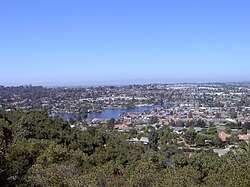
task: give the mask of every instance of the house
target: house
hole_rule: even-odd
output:
[[[125,126],[123,127],[118,128],[118,131],[121,132],[129,132],[130,129],[131,131],[132,127],[127,127]]]
[[[231,137],[231,135],[226,133],[223,131],[222,130],[219,134],[219,137],[222,141],[226,141],[226,137],[227,138]],[[250,135],[248,134],[238,134],[239,141],[240,140],[246,140],[250,139]]]
[[[229,148],[224,148],[226,149],[213,149],[214,153],[217,153],[219,157],[224,155],[228,153],[230,150]]]
[[[149,139],[147,137],[143,137],[139,138],[135,137],[137,138],[133,138],[127,141],[130,141],[128,142],[139,143],[148,144],[149,143]]]
[[[128,125],[124,124],[118,124],[113,127],[118,130],[120,132],[128,132],[131,128],[132,130],[132,127],[128,127]]]
[[[223,141],[226,141],[226,137],[227,138],[231,137],[231,135],[226,133],[223,131],[222,130],[219,134],[219,138]]]
[[[197,133],[202,131],[204,129],[200,127],[194,127],[195,132]]]
[[[239,134],[238,136],[239,140],[246,140],[250,139],[250,135],[248,134]]]
[[[173,130],[173,132],[178,134],[182,134],[184,130],[189,129],[185,127],[174,127]]]

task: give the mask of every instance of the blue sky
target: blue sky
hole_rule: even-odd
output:
[[[36,85],[82,85],[105,84],[136,83],[164,82],[168,83],[177,82],[246,81],[250,81],[250,0],[203,0],[153,0],[52,0],[0,0],[0,84],[7,85],[31,84]]]

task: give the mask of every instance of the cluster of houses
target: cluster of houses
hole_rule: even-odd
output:
[[[219,136],[222,141],[225,141],[229,138],[233,136],[233,134],[229,134],[223,131],[221,131],[220,133],[219,131]],[[249,130],[247,134],[236,134],[236,137],[240,140],[246,140],[250,139],[250,133]]]

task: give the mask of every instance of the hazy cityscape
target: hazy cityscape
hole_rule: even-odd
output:
[[[114,119],[115,129],[126,132],[133,130],[138,134],[143,133],[146,127],[151,126],[161,130],[165,125],[169,127],[178,134],[194,126],[197,133],[202,130],[206,130],[213,124],[216,128],[218,133],[227,131],[239,134],[239,139],[250,139],[250,83],[220,83],[186,84],[159,84],[139,85],[117,86],[104,86],[81,88],[69,88],[65,87],[53,88],[48,88],[37,86],[1,87],[0,92],[0,107],[6,111],[10,111],[13,109],[28,110],[44,110],[50,115],[56,117],[60,117],[70,121],[70,125],[73,127],[77,126],[81,129],[86,129],[86,126],[106,126],[110,119]],[[224,141],[225,137],[219,137]],[[241,133],[246,135],[241,137]]]

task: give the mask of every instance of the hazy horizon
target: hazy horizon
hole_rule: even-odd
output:
[[[104,1],[98,0],[88,1],[72,0],[37,1],[25,0],[21,1],[15,0],[1,0],[0,6],[0,85],[25,85],[62,86],[106,85],[129,84],[137,83],[142,84],[164,82],[168,83],[181,82],[241,82],[250,81],[249,73],[250,65],[250,1],[244,0],[237,2],[232,0],[190,1],[165,1],[161,0],[153,1],[142,0],[136,1],[129,0],[125,1],[108,0]]]
[[[204,84],[223,83],[229,84],[232,83],[242,83],[240,84],[248,83],[246,84],[250,83],[250,81],[197,81],[191,80],[187,81],[169,80],[171,81],[163,80],[146,80],[140,79],[142,80],[114,80],[110,81],[86,83],[85,84],[81,83],[59,83],[55,83],[27,84],[0,84],[0,86],[6,86],[4,87],[13,86],[27,86],[32,85],[30,86],[35,86],[52,87],[50,88],[57,87],[86,87],[105,86],[121,86],[136,85],[140,85],[159,84]]]

